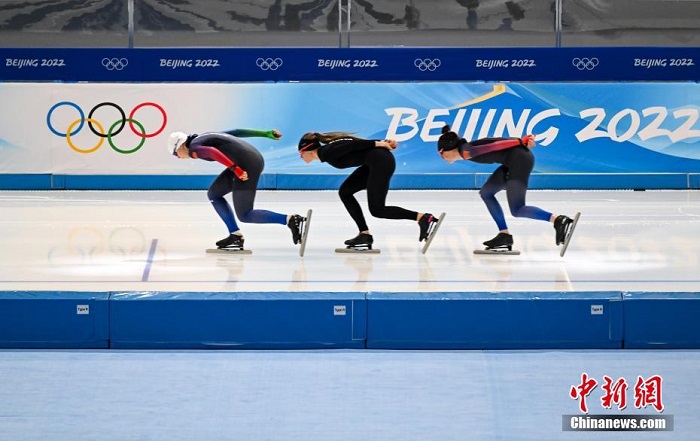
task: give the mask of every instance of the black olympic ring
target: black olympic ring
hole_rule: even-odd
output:
[[[125,126],[127,121],[126,115],[124,111],[121,107],[114,103],[110,102],[102,102],[94,107],[88,114],[88,126],[92,132],[99,137],[106,138],[111,135],[100,133],[94,128],[91,120],[95,111],[101,107],[106,106],[114,107],[120,112],[121,118],[121,123],[118,129],[111,134],[112,137],[120,133]]]

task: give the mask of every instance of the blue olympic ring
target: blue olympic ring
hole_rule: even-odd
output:
[[[49,130],[56,135],[62,137],[66,137],[68,133],[61,133],[54,129],[51,123],[51,116],[54,110],[59,107],[65,105],[70,106],[74,108],[79,112],[81,121],[77,128],[72,132],[71,131],[70,136],[76,135],[82,128],[85,122],[85,116],[83,111],[76,103],[66,101],[58,102],[58,103],[51,107],[47,114],[46,120]]]

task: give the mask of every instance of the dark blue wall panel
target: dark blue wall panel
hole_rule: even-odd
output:
[[[0,347],[5,348],[108,348],[109,332],[109,293],[73,292],[50,292],[38,291],[10,292],[0,292]]]
[[[423,349],[523,349],[560,348],[595,348],[602,349],[622,347],[622,300],[619,292],[603,292],[581,293],[570,292],[558,293],[369,293],[368,298],[368,333],[367,344],[368,348]]]
[[[625,309],[624,332],[625,339],[624,348],[666,348],[670,349],[683,348],[700,348],[700,293],[646,292],[629,292],[623,294]]]
[[[295,293],[291,292],[247,293],[169,293],[165,292],[127,293],[112,294],[111,321],[111,344],[113,348],[219,348],[223,349],[246,348],[363,348],[365,344],[366,318],[364,293]]]

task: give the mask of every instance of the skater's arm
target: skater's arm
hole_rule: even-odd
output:
[[[464,142],[458,147],[461,155],[464,159],[470,159],[489,153],[502,150],[509,149],[514,147],[523,146],[523,141],[519,138],[484,138],[470,142]]]
[[[238,166],[228,157],[215,147],[207,146],[191,146],[190,151],[191,157],[195,159],[201,159],[209,161],[215,161],[220,163],[234,172],[237,177],[242,180],[247,180],[248,177],[246,172]]]
[[[353,139],[343,138],[331,142],[319,148],[319,156],[322,160],[327,162],[345,156],[354,152],[376,148],[376,140]]]
[[[275,140],[279,140],[283,134],[276,129],[269,130],[247,129],[234,129],[228,131],[222,132],[230,135],[241,138],[250,137],[260,137],[269,138]]]

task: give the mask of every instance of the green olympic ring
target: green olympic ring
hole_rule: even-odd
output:
[[[142,133],[145,133],[145,129],[143,125],[139,122],[130,118],[118,120],[108,129],[107,139],[111,147],[116,151],[123,154],[128,154],[133,153],[137,151],[144,145],[146,138],[142,136],[140,143],[135,147],[130,150],[121,149],[114,144],[112,140],[112,133],[117,125],[122,124],[122,127],[119,129],[123,128],[123,123],[127,122],[135,124],[140,128]]]

